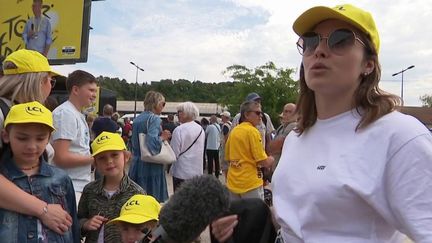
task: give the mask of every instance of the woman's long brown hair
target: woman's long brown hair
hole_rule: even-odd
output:
[[[402,103],[401,99],[397,96],[388,93],[380,89],[378,85],[381,75],[381,68],[379,62],[377,53],[374,49],[372,43],[369,38],[366,37],[364,33],[359,31],[360,37],[366,45],[364,53],[364,60],[372,60],[375,64],[375,68],[370,74],[361,76],[361,81],[354,94],[352,108],[356,108],[356,111],[361,115],[361,119],[355,130],[366,128],[369,125],[383,116],[393,111],[397,105],[401,105]],[[305,79],[303,63],[300,68],[300,94],[297,103],[297,112],[299,116],[298,124],[296,130],[300,135],[314,125],[317,119],[317,114],[314,91],[307,86]]]

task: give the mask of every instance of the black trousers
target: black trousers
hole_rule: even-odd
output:
[[[219,155],[219,151],[217,150],[211,150],[207,149],[206,151],[207,155],[207,162],[208,162],[207,166],[208,174],[213,174],[213,161],[214,163],[215,171],[215,175],[218,179],[220,171]]]

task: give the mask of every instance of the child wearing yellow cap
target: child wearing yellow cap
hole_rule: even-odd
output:
[[[64,171],[48,164],[42,156],[49,141],[51,134],[54,129],[53,125],[52,114],[49,110],[38,102],[33,102],[25,103],[12,106],[5,120],[2,132],[2,138],[5,143],[2,154],[0,164],[0,173],[24,191],[35,196],[49,204],[59,204],[73,217],[73,225],[63,234],[59,234],[46,228],[37,218],[4,209],[0,209],[0,231],[0,238],[2,242],[80,242],[78,225],[79,226],[76,214],[76,206],[74,189],[71,180]],[[48,213],[48,207],[46,206],[43,213]]]
[[[108,222],[110,223],[108,224],[115,223],[119,229],[121,233],[121,237],[122,243],[133,243],[141,241],[144,237],[146,232],[150,231],[157,226],[159,214],[161,207],[157,200],[153,197],[148,195],[134,195],[122,206],[120,216]]]
[[[102,241],[108,243],[110,242],[115,243],[120,242],[120,233],[116,226],[110,224],[104,225],[109,220],[117,217],[123,204],[132,196],[136,194],[145,194],[144,190],[137,184],[130,179],[125,172],[124,168],[131,155],[126,149],[126,145],[120,135],[116,133],[103,132],[95,138],[91,145],[93,153],[95,169],[103,176],[85,186],[78,207],[78,218],[80,222],[81,235],[86,237],[85,242],[98,242]]]

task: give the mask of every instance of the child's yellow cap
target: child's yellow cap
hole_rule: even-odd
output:
[[[38,123],[43,124],[49,126],[52,130],[56,130],[53,125],[53,120],[51,111],[37,101],[19,104],[12,106],[6,118],[4,123],[4,127],[10,124]]]
[[[91,146],[93,152],[92,156],[95,156],[100,153],[106,151],[115,150],[113,151],[126,150],[126,146],[123,140],[119,134],[115,133],[106,132],[102,132],[99,136],[98,135],[92,143]]]
[[[160,205],[154,197],[147,195],[142,195],[138,194],[133,196],[123,205],[121,209],[120,216],[108,222],[111,223],[120,221],[135,224],[141,224],[147,222],[151,220],[158,220],[158,217],[161,207]]]

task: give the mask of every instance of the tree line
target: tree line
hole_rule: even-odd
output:
[[[124,79],[114,78],[99,76],[97,79],[102,87],[116,92],[118,100],[135,100],[135,87],[137,90],[137,100],[142,101],[147,91],[153,90],[163,93],[167,101],[176,102],[190,101],[194,102],[211,103],[217,103],[227,107],[232,114],[238,113],[240,105],[248,93],[255,92],[259,94],[264,99],[262,101],[263,111],[269,114],[273,121],[277,123],[278,114],[282,111],[283,105],[289,102],[295,102],[298,96],[299,89],[298,82],[291,77],[295,74],[295,69],[289,68],[277,67],[273,62],[269,62],[257,67],[251,68],[241,65],[231,65],[222,72],[234,81],[229,81],[214,83],[208,83],[200,81],[191,81],[184,79],[173,80],[171,79],[165,79],[141,84],[129,83]]]

